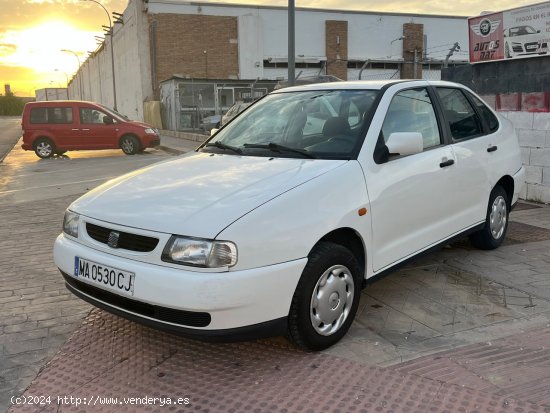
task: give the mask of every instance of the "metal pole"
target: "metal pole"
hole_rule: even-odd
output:
[[[413,78],[416,79],[417,79],[417,62],[418,64],[417,54],[418,52],[416,48],[414,50],[414,59],[413,74]]]
[[[114,106],[113,108],[116,112],[117,108],[116,85],[115,75],[114,54],[113,48],[114,38],[114,27],[111,26],[111,41],[110,48],[111,56],[112,76],[113,92]]]
[[[290,86],[295,84],[295,0],[289,0],[288,3],[288,82]]]

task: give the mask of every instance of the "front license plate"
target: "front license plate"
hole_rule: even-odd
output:
[[[75,277],[89,282],[124,294],[134,296],[134,289],[135,273],[108,266],[84,259],[77,256],[75,258],[74,275]]]

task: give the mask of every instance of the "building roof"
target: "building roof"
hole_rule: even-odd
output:
[[[414,13],[382,12],[384,11],[369,11],[346,9],[336,9],[305,7],[296,7],[295,11],[316,12],[341,13],[344,14],[364,14],[382,16],[397,16],[418,17],[441,18],[446,18],[465,19],[470,16],[461,16],[436,14]],[[287,7],[283,6],[260,5],[254,4],[232,3],[222,3],[210,2],[190,1],[168,0],[148,0],[149,4],[165,4],[193,6],[201,7],[206,6],[229,8],[233,7],[238,8],[246,8],[280,10],[287,10]]]

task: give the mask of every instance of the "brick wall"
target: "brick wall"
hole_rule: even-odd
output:
[[[403,26],[403,55],[404,63],[402,67],[401,74],[401,79],[422,79],[423,74],[422,69],[422,61],[424,42],[423,24],[405,23]],[[415,67],[414,63],[415,59],[415,49],[416,51],[416,58],[418,63],[416,69],[416,76],[415,73]]]
[[[348,39],[348,22],[346,21],[327,20],[325,23],[325,39],[326,55],[328,63],[327,66],[327,74],[335,76],[343,80],[347,80]]]
[[[238,55],[238,26],[237,17],[175,14],[154,14],[149,16],[149,24],[155,21],[156,57],[156,76],[157,82],[165,80],[177,74],[194,78],[225,79],[237,79],[239,74]],[[158,90],[158,84],[153,86]]]

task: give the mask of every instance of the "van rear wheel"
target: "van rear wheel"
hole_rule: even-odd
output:
[[[137,138],[133,136],[129,135],[127,135],[122,138],[120,142],[120,146],[123,152],[128,155],[133,155],[139,152],[141,146]]]
[[[55,146],[51,140],[47,138],[39,138],[34,144],[34,150],[37,156],[43,159],[50,158],[55,152]]]

